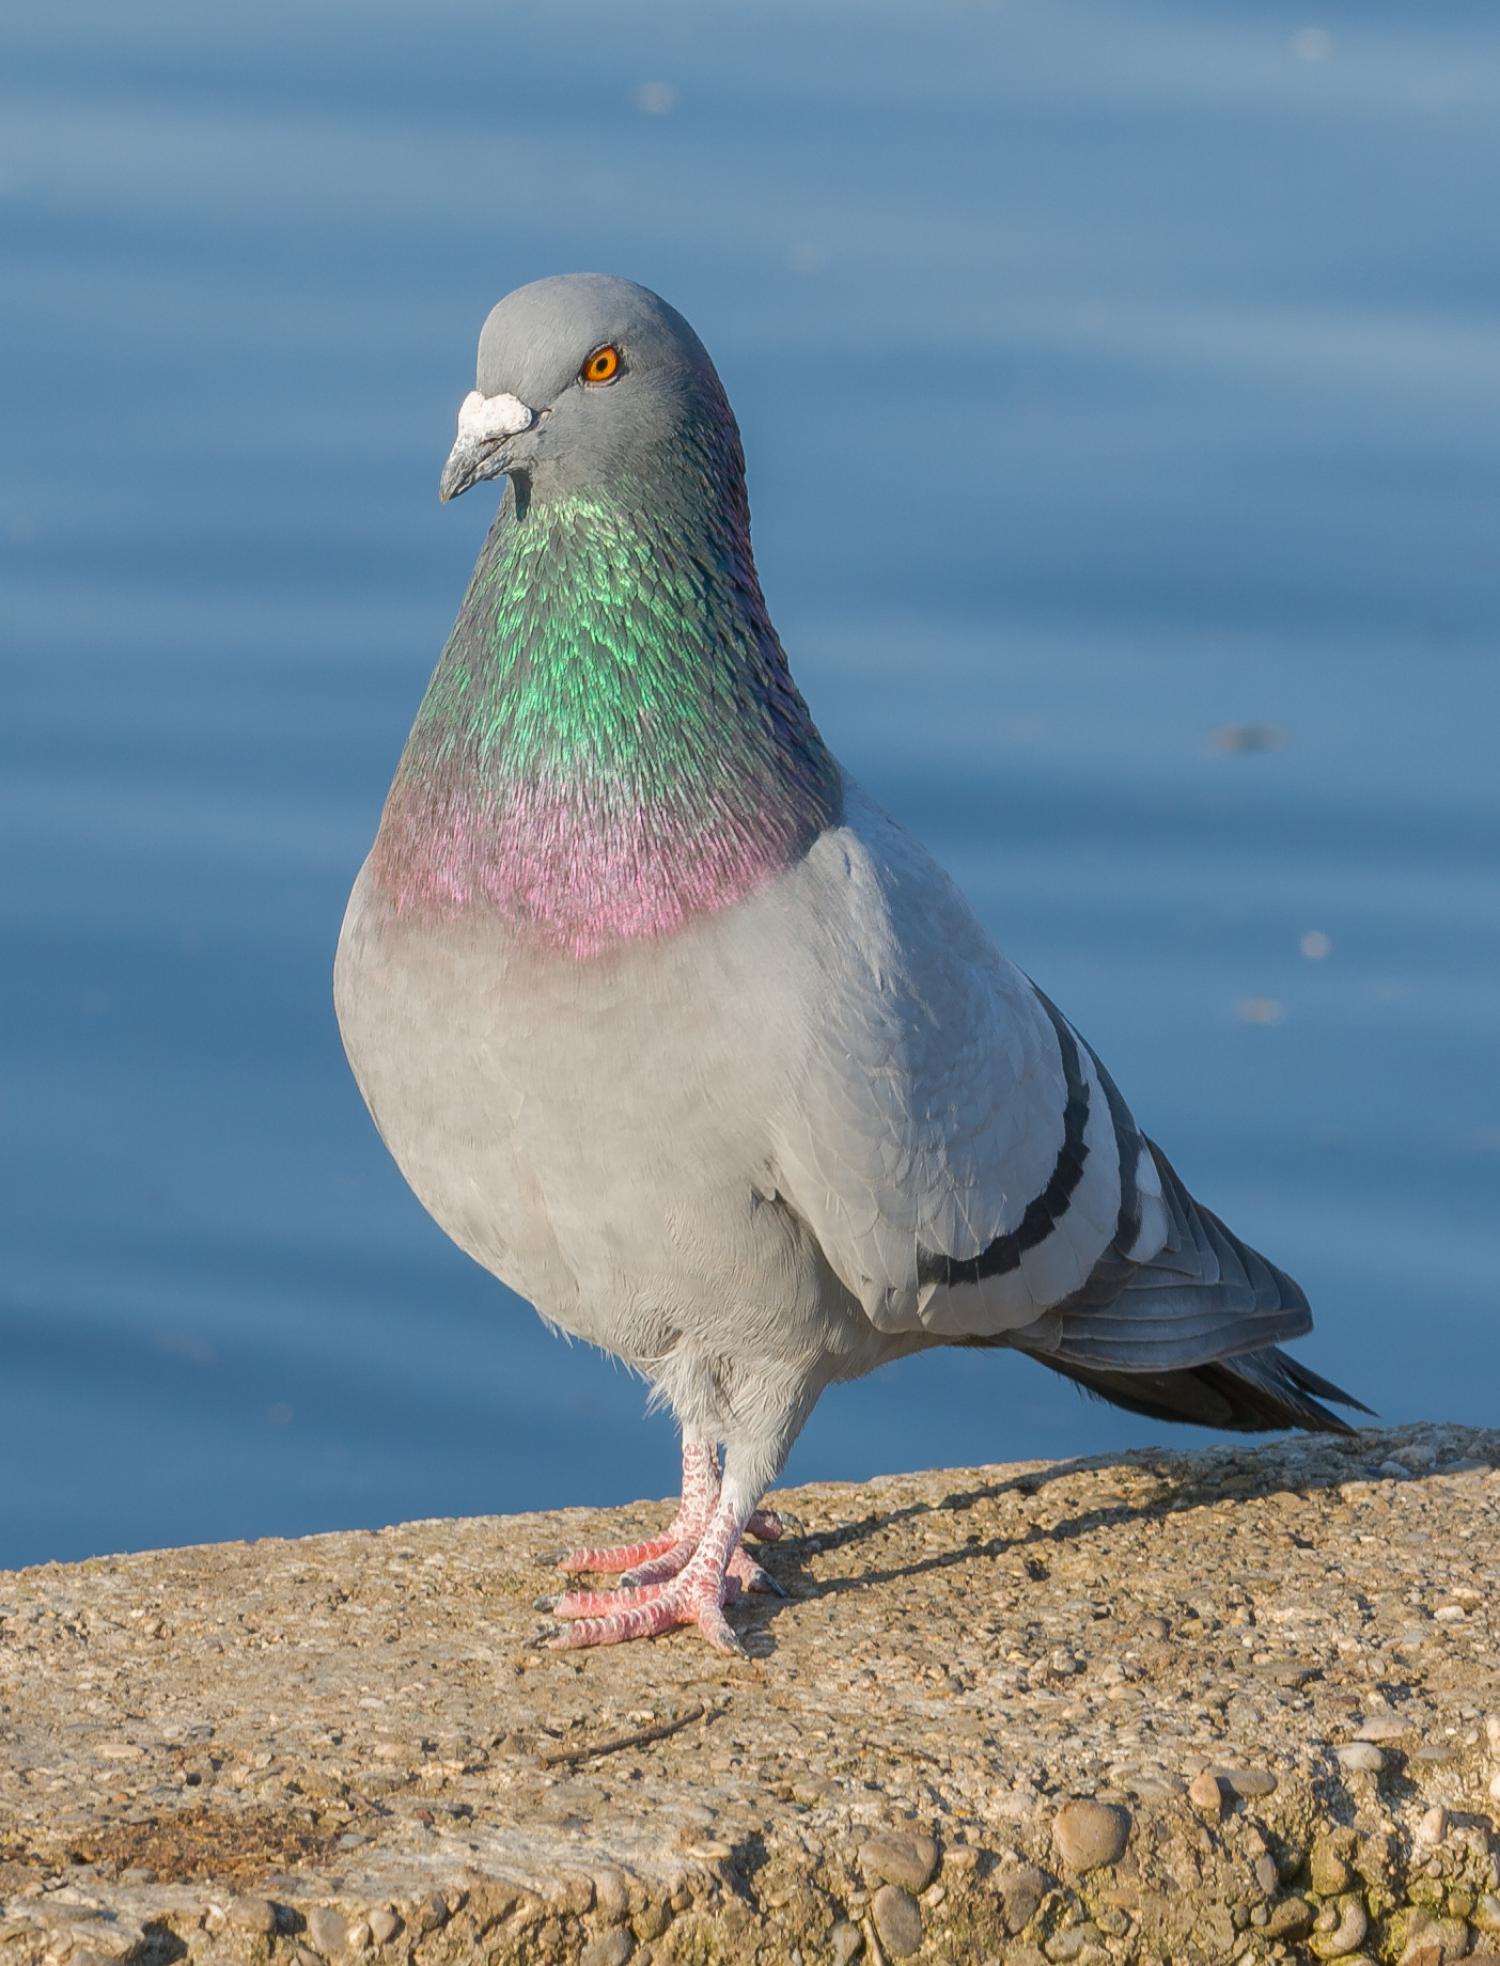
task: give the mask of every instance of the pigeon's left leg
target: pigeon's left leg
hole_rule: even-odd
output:
[[[566,1573],[624,1574],[625,1585],[642,1585],[661,1582],[679,1573],[691,1558],[719,1502],[721,1479],[717,1448],[713,1443],[693,1440],[684,1435],[682,1451],[683,1476],[680,1506],[673,1521],[663,1535],[630,1545],[575,1549],[557,1559],[557,1567]],[[742,1552],[735,1550],[735,1571],[747,1589],[776,1589],[763,1569]],[[784,1533],[779,1517],[755,1508],[745,1528],[760,1541],[775,1541]]]
[[[658,1634],[684,1625],[695,1625],[718,1651],[742,1655],[744,1650],[724,1616],[724,1607],[739,1596],[742,1585],[734,1567],[741,1536],[754,1515],[756,1500],[776,1470],[748,1482],[736,1478],[732,1458],[722,1489],[688,1559],[674,1576],[665,1581],[635,1585],[612,1592],[571,1592],[556,1601],[553,1609],[570,1622],[548,1640],[553,1649],[568,1649],[617,1643]]]

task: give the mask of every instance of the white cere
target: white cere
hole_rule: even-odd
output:
[[[458,408],[457,436],[462,441],[479,442],[504,438],[526,430],[534,420],[533,411],[516,397],[505,392],[486,397],[476,390],[469,393]]]

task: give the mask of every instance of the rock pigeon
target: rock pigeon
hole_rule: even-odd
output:
[[[682,1430],[682,1504],[662,1536],[628,1548],[571,1551],[563,1572],[618,1575],[618,1590],[571,1590],[555,1600],[557,1646],[600,1645],[694,1624],[721,1651],[740,1650],[724,1607],[772,1581],[741,1545],[782,1531],[761,1503],[823,1388],[936,1344],[1015,1349],[1135,1413],[1224,1428],[1350,1430],[1320,1402],[1359,1403],[1275,1347],[1311,1328],[1303,1291],[1196,1202],[1138,1122],[1090,1044],[993,943],[942,870],[837,764],[793,680],[755,572],[740,433],[712,361],[685,319],[651,291],[612,276],[548,277],[510,293],[488,315],[439,491],[444,499],[504,476],[504,498],[402,753],[372,849],[353,887],[336,957],[335,1002],[351,1067],[384,1141],[425,1208],[466,1252],[532,1303],[548,1324],[606,1349],[643,1374]]]

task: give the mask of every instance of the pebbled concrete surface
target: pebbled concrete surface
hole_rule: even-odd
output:
[[[689,1966],[689,1962],[1052,1962],[1382,1959],[1420,1966],[1500,1955],[1500,1432],[1425,1427],[1216,1450],[923,1474],[779,1495],[800,1526],[765,1558],[791,1596],[735,1610],[753,1661],[721,1661],[692,1634],[586,1655],[533,1650],[544,1551],[651,1531],[672,1505],[404,1525],[389,1530],[159,1552],[0,1575],[0,1964],[205,1961],[529,1962],[531,1966]]]

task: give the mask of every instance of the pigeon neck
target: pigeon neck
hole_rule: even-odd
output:
[[[731,905],[799,856],[839,810],[839,775],[792,680],[762,598],[751,555],[743,494],[715,515],[708,497],[691,510],[590,492],[532,498],[518,517],[514,491],[508,491],[399,764],[375,849],[375,873],[399,910],[440,918],[487,906],[538,941],[583,958],[618,942],[667,934],[694,916]]]

